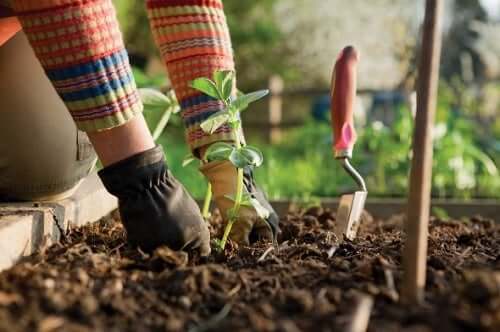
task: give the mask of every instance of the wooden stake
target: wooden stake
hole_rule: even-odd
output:
[[[367,295],[361,294],[357,298],[351,322],[346,329],[347,332],[366,332],[368,328],[371,313],[373,305],[373,298]]]
[[[402,298],[405,303],[415,304],[423,301],[426,276],[426,268],[428,229],[428,224],[430,213],[430,204],[432,173],[432,131],[434,122],[438,87],[442,36],[441,31],[441,20],[444,0],[426,0],[426,5],[421,58],[420,61],[418,82],[417,109],[413,142],[413,156],[411,169],[408,205],[408,218],[405,226],[407,239],[403,254],[403,260],[404,276],[402,292]]]
[[[273,75],[269,80],[269,88],[270,92],[269,105],[269,115],[268,119],[270,127],[269,136],[270,143],[278,143],[281,139],[282,135],[280,126],[282,121],[282,108],[283,104],[282,95],[284,88],[284,82],[282,78],[277,75]]]

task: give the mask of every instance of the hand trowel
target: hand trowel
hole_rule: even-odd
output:
[[[349,46],[342,50],[337,59],[332,76],[331,108],[333,136],[333,147],[334,157],[339,161],[344,169],[353,179],[356,183],[358,187],[355,191],[341,195],[336,216],[336,222],[335,233],[340,241],[343,241],[344,237],[351,240],[355,238],[360,222],[361,215],[363,211],[367,195],[367,191],[365,183],[362,177],[350,163],[352,157],[354,144],[357,138],[353,121],[354,106],[356,95],[358,53],[353,47]]]

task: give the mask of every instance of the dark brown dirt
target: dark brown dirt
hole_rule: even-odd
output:
[[[339,245],[331,231],[334,223],[334,213],[313,207],[304,213],[295,213],[284,218],[279,248],[271,250],[264,259],[259,259],[268,248],[269,244],[257,244],[252,247],[229,247],[225,254],[214,254],[206,260],[194,255],[160,248],[152,255],[147,255],[124,244],[123,229],[112,215],[97,224],[72,231],[66,236],[65,241],[24,260],[11,269],[0,274],[0,331],[272,331],[343,331],[349,323],[359,294],[369,294],[375,301],[368,331],[500,331],[500,225],[478,218],[460,221],[431,220],[426,302],[421,307],[406,307],[399,302],[399,289],[402,277],[401,264],[402,235],[401,220],[396,217],[386,221],[376,221],[367,216],[357,240]],[[221,231],[218,224],[213,232]]]

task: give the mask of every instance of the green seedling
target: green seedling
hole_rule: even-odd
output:
[[[210,183],[208,183],[203,205],[202,210],[202,215],[205,220],[208,220],[211,216],[210,209],[210,205],[212,197],[212,188]],[[184,167],[199,159],[190,154],[188,154],[184,159],[182,165]]]
[[[163,112],[160,119],[157,124],[152,134],[153,138],[156,142],[158,138],[159,138],[166,127],[169,121],[172,114],[176,114],[180,112],[180,108],[176,99],[173,91],[171,90],[164,94],[157,90],[149,88],[143,88],[139,90],[140,97],[144,107],[145,112]]]
[[[229,125],[235,138],[234,144],[230,144],[225,142],[218,142],[211,145],[207,150],[204,156],[202,156],[204,161],[222,161],[229,160],[237,169],[237,186],[235,195],[226,197],[234,202],[233,206],[227,213],[227,218],[228,222],[225,228],[223,236],[221,240],[216,242],[221,250],[224,250],[229,235],[233,225],[237,220],[241,206],[253,206],[261,219],[267,219],[269,216],[269,211],[247,193],[243,191],[244,183],[244,168],[249,167],[258,167],[262,165],[263,157],[261,151],[254,147],[246,145],[242,139],[241,122],[241,118],[240,113],[246,109],[252,103],[264,97],[268,94],[269,90],[261,90],[247,94],[239,93],[235,98],[233,93],[235,86],[235,76],[233,71],[216,71],[212,79],[204,77],[198,78],[190,83],[191,87],[223,103],[224,109],[211,116],[201,124],[202,130],[209,134],[215,133],[219,128],[225,124]]]

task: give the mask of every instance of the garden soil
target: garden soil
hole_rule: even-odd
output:
[[[401,253],[404,241],[401,218],[396,216],[387,221],[375,220],[366,214],[357,240],[339,245],[332,231],[335,221],[335,213],[319,208],[312,208],[304,212],[291,213],[282,219],[279,247],[270,249],[270,244],[258,243],[251,247],[228,246],[224,254],[214,253],[208,258],[201,258],[192,253],[176,252],[162,247],[151,255],[124,245],[124,232],[115,213],[95,224],[70,231],[61,243],[46,248],[0,274],[0,331],[311,331],[342,331],[348,328],[360,298],[366,295],[374,299],[368,331],[500,331],[500,225],[481,218],[462,220],[431,220],[430,229],[426,302],[419,307],[403,306],[400,301],[400,287],[402,278]],[[221,234],[222,227],[215,215],[211,234]]]

